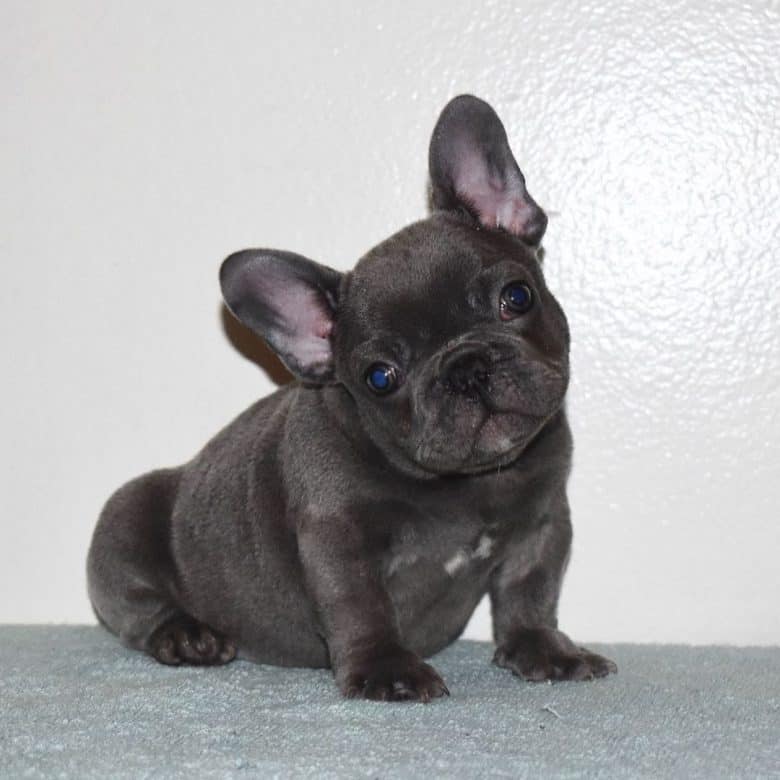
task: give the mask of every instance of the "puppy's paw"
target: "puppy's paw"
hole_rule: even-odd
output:
[[[346,673],[338,676],[337,681],[344,696],[348,698],[362,698],[381,701],[420,701],[427,703],[433,699],[445,695],[449,696],[449,691],[441,678],[434,668],[424,662],[411,652],[400,650],[386,654],[367,658],[359,662],[353,662]]]
[[[513,633],[506,642],[502,643],[496,651],[493,660],[498,666],[509,669],[512,673],[528,681],[559,680],[589,680],[617,672],[617,667],[614,662],[604,657],[577,646],[562,632],[552,629],[521,629]]]
[[[236,657],[236,648],[234,644],[216,631],[186,615],[182,615],[174,618],[161,626],[151,636],[148,643],[148,652],[161,663],[169,665],[191,664],[196,665],[219,665],[227,663]]]

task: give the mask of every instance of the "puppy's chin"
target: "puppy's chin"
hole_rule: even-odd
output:
[[[518,458],[557,410],[545,416],[527,415],[516,412],[488,412],[470,437],[465,437],[462,432],[451,431],[449,436],[445,430],[433,437],[424,438],[415,450],[414,459],[418,466],[428,472],[441,475],[452,474],[473,474],[494,470],[508,465]]]

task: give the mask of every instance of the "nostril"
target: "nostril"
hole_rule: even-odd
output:
[[[480,389],[484,389],[490,382],[490,373],[487,361],[480,352],[471,351],[452,356],[447,364],[442,378],[445,385],[449,390],[464,393],[470,393]]]

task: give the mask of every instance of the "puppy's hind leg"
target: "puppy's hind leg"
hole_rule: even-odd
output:
[[[163,664],[222,664],[235,658],[236,648],[228,639],[186,613],[178,604],[176,569],[170,546],[171,516],[179,479],[179,469],[154,471],[136,479],[121,488],[109,499],[98,521],[88,556],[87,570],[89,595],[99,620],[128,646],[148,652]]]

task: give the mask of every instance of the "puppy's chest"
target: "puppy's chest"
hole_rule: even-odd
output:
[[[534,526],[540,503],[537,489],[529,489],[528,481],[521,472],[492,477],[487,479],[444,483],[434,492],[411,494],[393,504],[394,512],[383,517],[387,542],[384,546],[381,563],[386,582],[396,603],[405,603],[415,609],[477,597],[485,591],[490,575],[503,561],[510,538]]]
[[[394,529],[383,558],[384,576],[394,584],[411,588],[454,585],[474,578],[481,579],[499,561],[507,533],[506,523],[500,518],[486,520],[475,510],[453,508],[445,511],[432,511],[418,510],[399,522]]]

